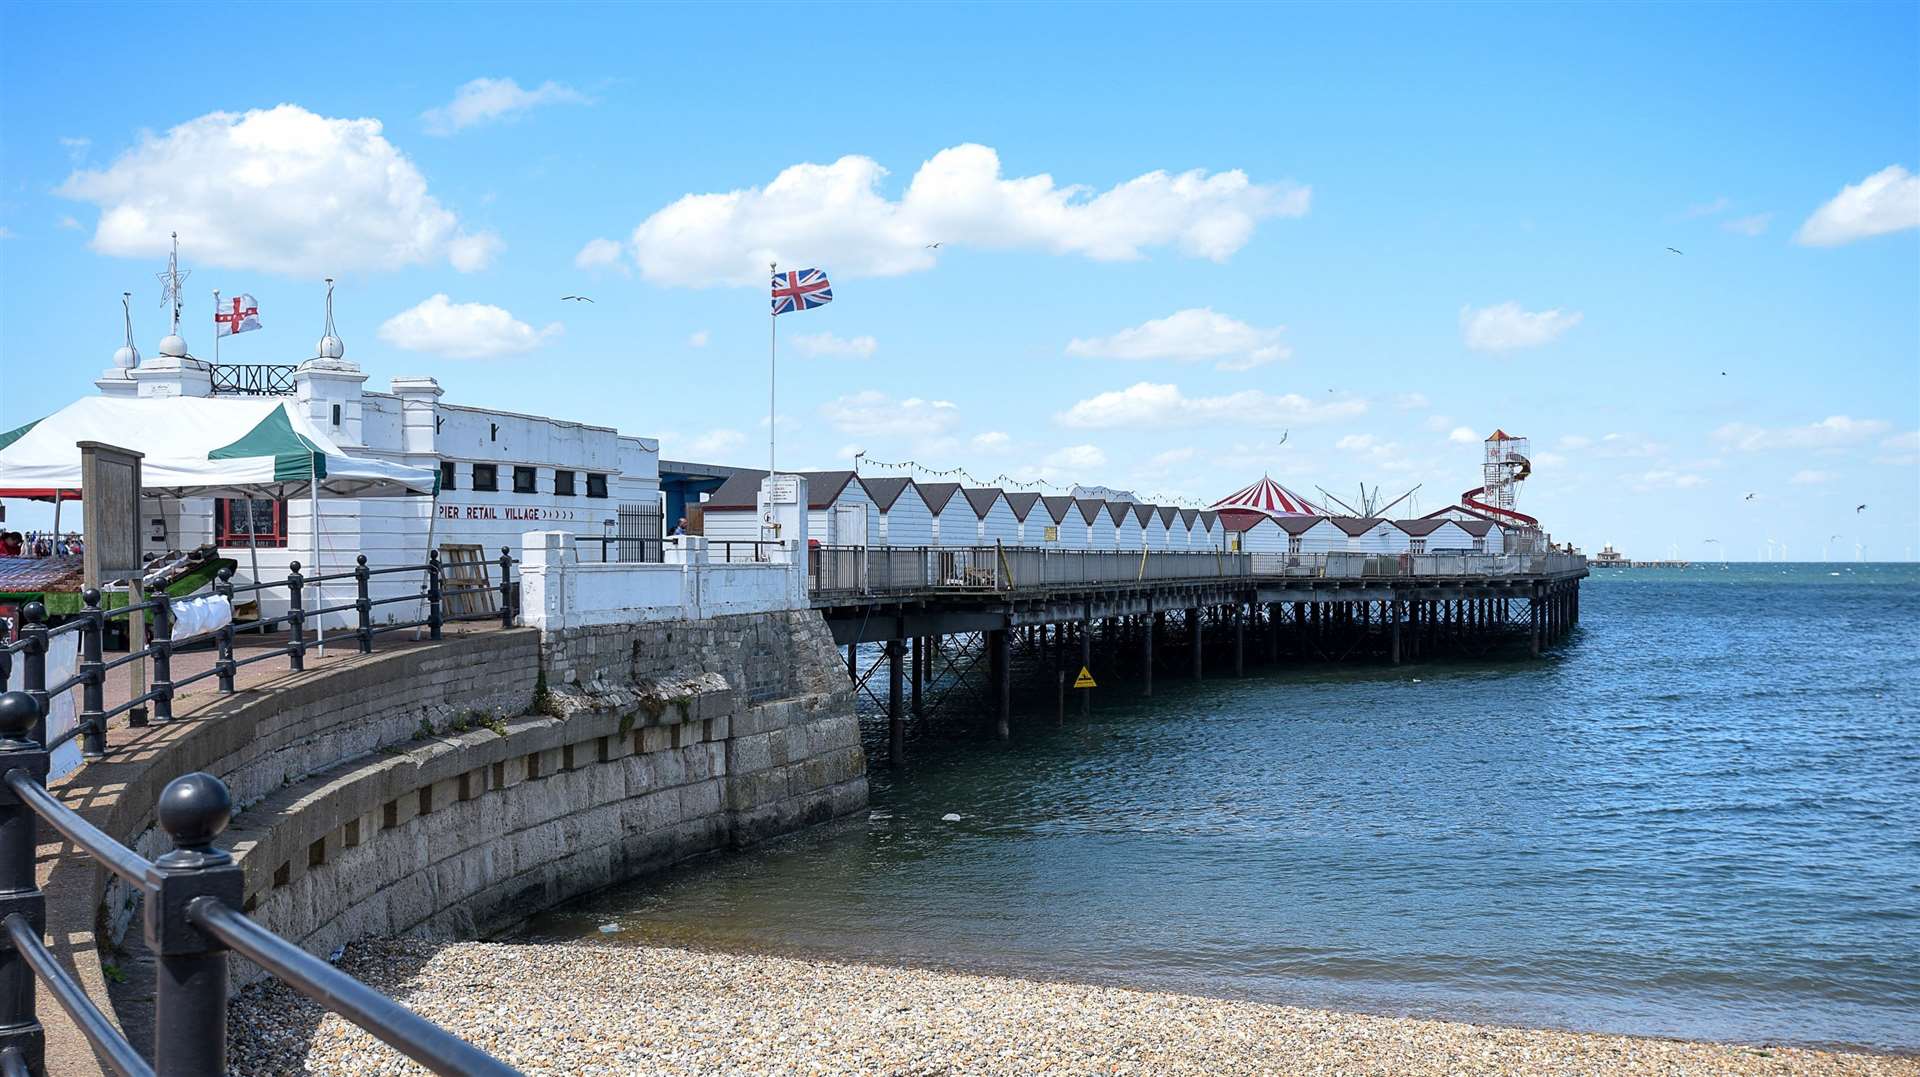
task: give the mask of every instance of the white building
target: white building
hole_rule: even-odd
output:
[[[976,543],[980,545],[1002,544],[1010,546],[1019,544],[1019,522],[1002,490],[998,488],[969,488],[962,491],[963,498],[976,516]]]
[[[1041,525],[1041,544],[1073,549],[1085,549],[1085,527],[1075,507],[1075,499],[1067,496],[1047,495],[1040,498],[1040,507],[1030,516]],[[1033,529],[1030,523],[1029,535]]]
[[[971,546],[977,541],[977,517],[965,499],[956,497],[961,488],[959,483],[916,483],[933,519],[934,544],[946,546]]]
[[[877,510],[877,544],[907,547],[933,546],[933,517],[917,487],[908,477],[883,477],[862,479]]]
[[[1137,551],[1141,549],[1143,540],[1140,520],[1135,510],[1147,506],[1137,506],[1133,503],[1121,502],[1107,502],[1107,515],[1114,529],[1114,544],[1117,549]]]
[[[1197,548],[1212,550],[1225,548],[1223,532],[1218,513],[1210,510],[1200,510],[1196,516],[1194,539]]]
[[[866,546],[879,531],[879,512],[865,485],[849,470],[796,472],[807,481],[809,538],[827,546]],[[750,560],[757,556],[737,547],[725,547],[722,543],[753,543],[781,539],[762,520],[758,497],[765,471],[742,471],[728,478],[702,505],[705,535],[713,560]]]
[[[1007,492],[1005,496],[1009,506],[1018,523],[1018,534],[1019,544],[1025,546],[1043,546],[1043,536],[1040,521],[1043,513],[1035,511],[1041,496],[1036,492]],[[1030,533],[1029,524],[1030,520],[1034,526]]]
[[[1115,549],[1115,535],[1113,522],[1106,510],[1107,502],[1099,500],[1074,499],[1074,513],[1069,519],[1069,526],[1074,527],[1080,537],[1079,548],[1102,550]]]
[[[1334,517],[1331,522],[1346,535],[1345,551],[1385,555],[1404,551],[1406,534],[1389,521],[1377,518]]]
[[[1326,516],[1285,516],[1277,519],[1276,524],[1286,536],[1286,552],[1291,555],[1314,554],[1342,551],[1346,549],[1347,535]]]
[[[1143,548],[1158,551],[1167,549],[1167,517],[1170,510],[1162,506],[1145,506],[1145,511],[1141,519]]]

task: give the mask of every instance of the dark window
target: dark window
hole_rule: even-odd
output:
[[[535,493],[537,476],[535,467],[517,466],[513,470],[513,488],[515,493]]]
[[[497,481],[497,470],[495,465],[489,464],[474,464],[473,469],[472,489],[479,491],[494,491],[498,490]]]
[[[606,475],[589,473],[587,477],[587,491],[586,496],[590,498],[604,498],[608,496]]]
[[[456,464],[451,461],[441,461],[440,466],[440,487],[442,491],[456,490]]]
[[[556,470],[554,474],[554,494],[558,496],[575,496],[575,472],[568,470]]]
[[[285,502],[267,499],[256,499],[251,502],[252,516],[248,515],[249,502],[243,499],[219,499],[216,503],[216,545],[222,547],[246,547],[251,544],[264,548],[284,548],[287,544]]]
[[[333,404],[331,410],[331,421],[333,426],[337,427],[341,425],[341,406],[338,404]]]

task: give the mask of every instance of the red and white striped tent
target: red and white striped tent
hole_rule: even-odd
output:
[[[1256,512],[1273,517],[1316,515],[1328,515],[1324,511],[1300,495],[1264,475],[1260,480],[1213,503],[1209,508],[1222,512]]]

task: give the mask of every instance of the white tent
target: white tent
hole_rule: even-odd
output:
[[[140,452],[143,490],[175,496],[286,498],[314,494],[311,483],[317,478],[320,493],[337,497],[421,496],[437,490],[437,471],[349,455],[284,398],[236,397],[198,398],[138,398],[88,397],[41,419],[0,435],[0,496],[53,497],[55,491],[81,489],[79,441],[96,441]]]

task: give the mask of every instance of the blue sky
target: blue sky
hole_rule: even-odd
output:
[[[210,356],[209,289],[255,294],[267,329],[223,344],[226,361],[298,362],[320,332],[320,276],[339,277],[338,327],[375,387],[402,373],[439,376],[453,400],[576,418],[664,439],[666,455],[761,465],[766,457],[766,255],[829,272],[837,301],[779,321],[782,466],[845,466],[851,453],[1209,501],[1267,472],[1305,492],[1419,484],[1423,511],[1476,484],[1479,439],[1496,426],[1532,437],[1537,466],[1520,499],[1558,538],[1645,555],[1757,557],[1771,539],[1793,557],[1912,558],[1920,536],[1920,23],[1913,5],[1623,7],[594,7],[10,5],[0,15],[11,75],[0,118],[0,429],[37,417],[85,393],[119,341],[118,293],[134,290],[137,338],[148,355],[166,328],[155,281],[168,227],[181,228],[193,351]]]

